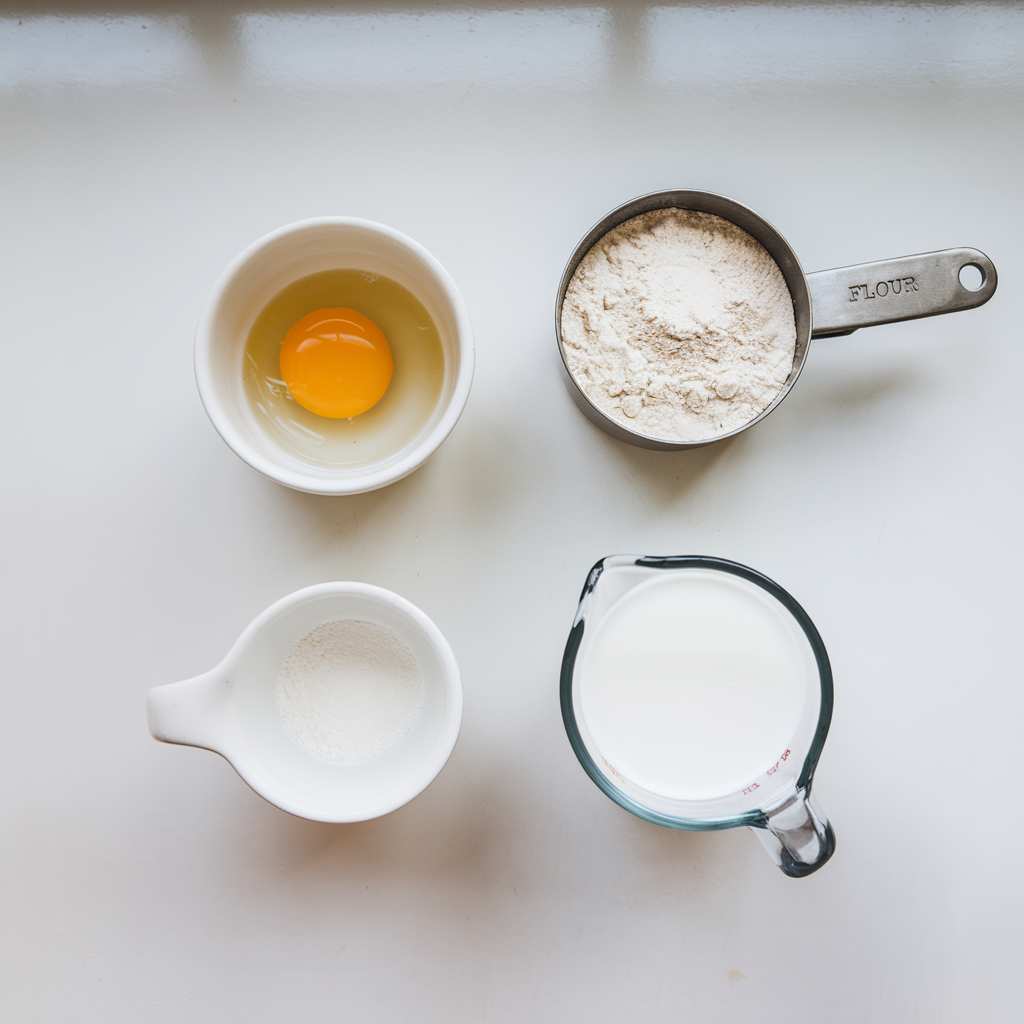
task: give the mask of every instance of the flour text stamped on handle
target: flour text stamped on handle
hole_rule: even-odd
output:
[[[956,248],[807,274],[812,302],[812,336],[844,335],[859,328],[931,316],[978,307],[988,301],[997,289],[997,275],[993,262],[983,253],[973,248]],[[975,267],[982,275],[981,286],[972,290],[962,285],[959,274],[966,267]]]

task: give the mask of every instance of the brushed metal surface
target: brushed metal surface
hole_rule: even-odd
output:
[[[998,279],[994,264],[984,253],[972,248],[956,248],[816,272],[808,275],[813,307],[813,337],[846,334],[859,328],[933,316],[982,306],[994,295]],[[958,278],[961,270],[970,265],[982,273],[982,284],[976,289],[967,289]]]

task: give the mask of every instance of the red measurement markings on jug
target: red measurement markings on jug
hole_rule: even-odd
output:
[[[851,294],[850,301],[854,302],[892,295],[907,294],[920,289],[914,277],[908,277],[879,281],[872,286],[866,283],[847,287]]]
[[[755,782],[749,786],[743,789],[742,794],[746,795],[751,793],[759,788],[760,788],[760,784]]]
[[[767,770],[766,774],[770,776],[777,772],[782,762],[783,762],[789,757],[791,750],[787,749],[780,757],[780,759],[771,767]]]
[[[621,775],[603,756],[602,759],[603,762],[611,773],[617,778],[622,779]]]

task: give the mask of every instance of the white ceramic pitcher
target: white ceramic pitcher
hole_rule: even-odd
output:
[[[463,696],[459,669],[450,646],[436,625],[417,606],[387,590],[361,582],[330,582],[294,592],[269,607],[249,625],[220,664],[199,677],[154,688],[148,698],[149,727],[156,740],[205,748],[223,755],[252,789],[274,805],[300,817],[329,822],[354,822],[390,813],[416,796],[432,782],[451,755],[461,727]],[[394,748],[367,764],[350,765],[324,762],[307,753],[287,733],[276,711],[275,688],[279,670],[296,641],[315,626],[340,619],[366,620],[394,630],[413,652],[422,678],[424,707],[409,733]]]

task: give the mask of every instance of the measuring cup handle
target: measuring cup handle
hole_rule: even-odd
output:
[[[827,819],[812,803],[809,792],[800,789],[784,803],[766,814],[765,825],[755,829],[755,833],[781,870],[790,877],[803,877],[814,872],[828,861],[835,849],[835,835]]]
[[[848,334],[859,328],[942,314],[977,307],[988,301],[997,289],[997,274],[993,262],[983,253],[973,248],[956,248],[807,274],[811,297],[813,337]],[[959,273],[966,267],[974,267],[982,273],[981,286],[973,291],[960,282]]]
[[[163,742],[195,746],[221,752],[223,743],[223,717],[229,685],[222,670],[216,670],[194,678],[153,688],[149,693],[147,701],[147,715],[150,731],[154,738]]]

